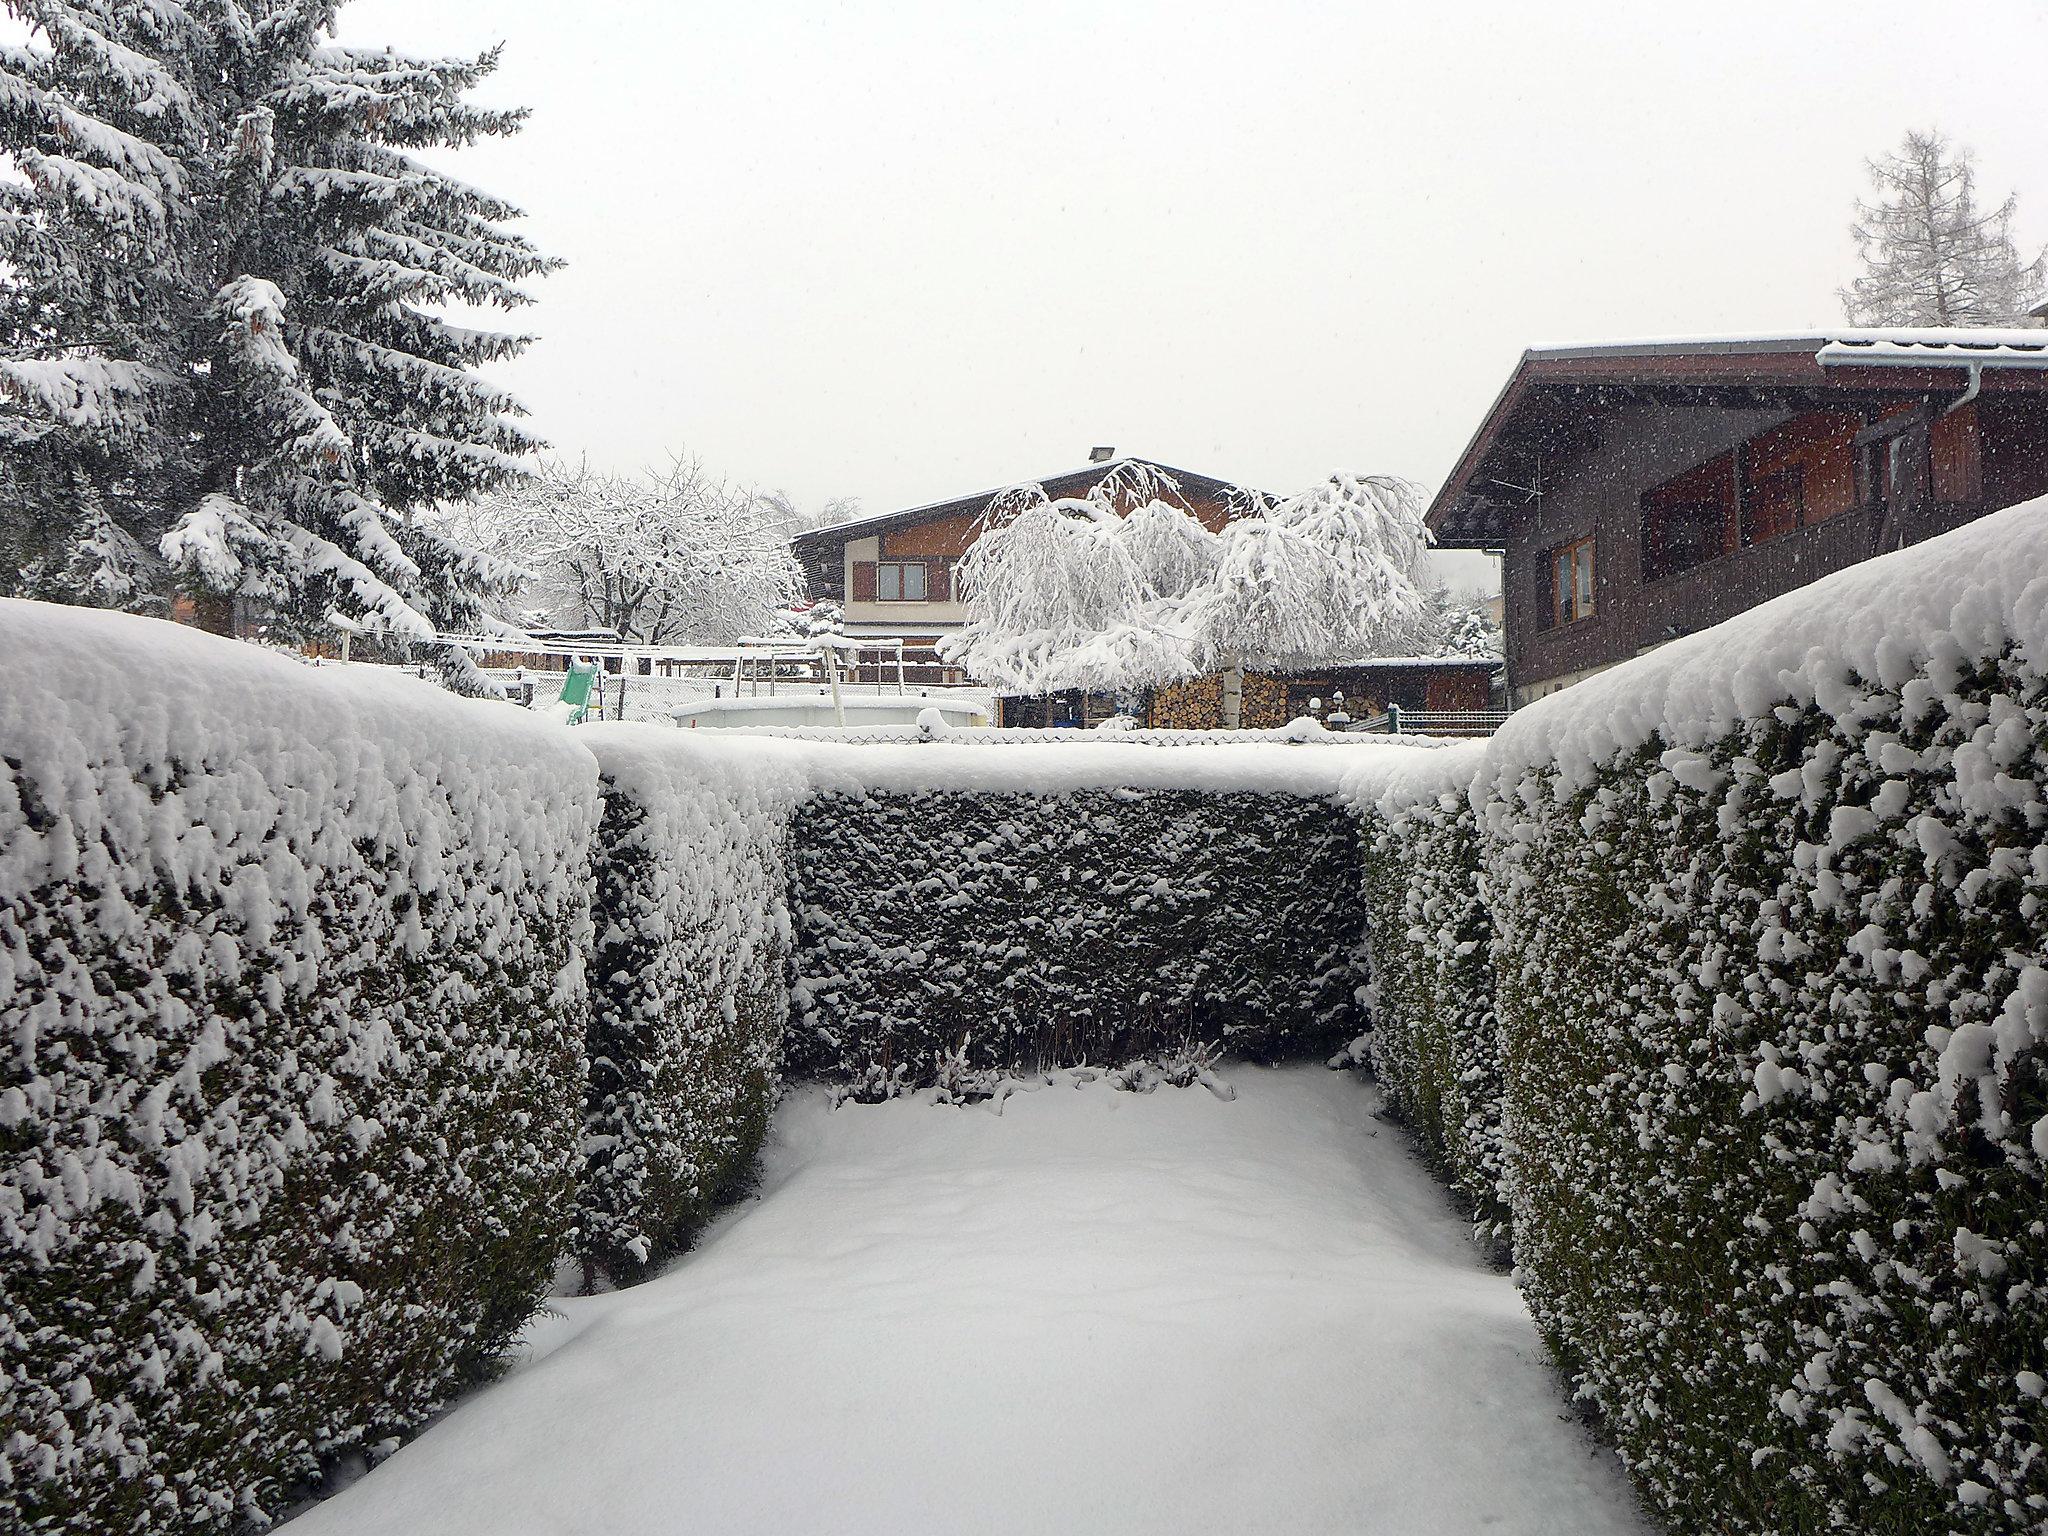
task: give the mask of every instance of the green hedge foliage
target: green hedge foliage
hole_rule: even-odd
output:
[[[596,858],[596,947],[590,968],[589,1080],[577,1244],[590,1275],[628,1282],[690,1241],[718,1203],[748,1178],[775,1098],[777,1061],[789,1012],[787,854],[790,814],[805,784],[795,751],[779,743],[707,740],[706,735],[640,725],[607,725],[580,732],[601,764],[604,806]]]
[[[1822,704],[1784,704],[1700,749],[1647,746],[1583,783],[1534,773],[1487,804],[1486,870],[1495,918],[1516,1257],[1535,1317],[1652,1499],[1679,1532],[2018,1531],[2048,1520],[2043,1374],[2048,1372],[2048,1135],[2048,687],[2011,659],[1882,686],[1850,678]]]
[[[2048,510],[2036,504],[1844,573],[1520,712],[1475,761],[1438,757],[1429,768],[1475,770],[1464,786],[1427,771],[1354,775],[1346,793],[1369,827],[1365,885],[1375,1009],[1372,1054],[1392,1097],[1474,1203],[1508,1208],[1517,1276],[1537,1322],[1581,1400],[1599,1413],[1651,1506],[1680,1534],[2048,1531]]]
[[[1502,1119],[1502,1063],[1492,967],[1492,919],[1484,903],[1479,867],[1479,833],[1469,794],[1481,750],[1475,744],[1414,755],[1411,763],[1378,765],[1354,777],[1350,799],[1361,821],[1364,853],[1358,867],[1366,921],[1370,1065],[1391,1110],[1417,1135],[1429,1160],[1457,1192],[1473,1217],[1475,1236],[1497,1252],[1505,1252],[1509,1229]]]
[[[458,700],[413,681],[342,675],[150,620],[1,602],[0,609],[0,1138],[0,1527],[11,1532],[176,1532],[224,1528],[274,1509],[327,1453],[404,1434],[492,1361],[546,1293],[570,1223],[583,1081],[581,1000],[596,769],[573,739],[503,707]]]
[[[837,1077],[928,1083],[939,1059],[965,1048],[968,1065],[1001,1068],[1117,1062],[1196,1038],[1258,1057],[1327,1052],[1354,1034],[1356,824],[1332,801],[1260,791],[1072,787],[1056,794],[995,790],[820,794],[797,809],[791,842],[797,1021],[788,1051],[793,1070]]]

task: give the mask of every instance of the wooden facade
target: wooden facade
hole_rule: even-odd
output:
[[[1440,545],[1502,551],[1509,693],[1518,704],[1868,557],[1945,532],[1988,512],[2048,492],[2048,332],[2027,332],[1971,346],[1899,343],[1879,363],[1828,337],[1529,352],[1427,514]]]

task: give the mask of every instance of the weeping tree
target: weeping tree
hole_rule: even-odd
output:
[[[999,506],[960,564],[959,580],[970,621],[941,648],[974,675],[1002,690],[1040,695],[1060,691],[1133,692],[1220,670],[1224,675],[1224,724],[1236,727],[1244,669],[1280,670],[1366,656],[1413,643],[1429,623],[1423,571],[1427,539],[1414,486],[1390,477],[1337,474],[1291,498],[1246,509],[1217,535],[1158,493],[1120,517],[1112,494],[1054,501],[1032,487]]]
[[[1199,659],[1172,608],[1213,564],[1215,538],[1192,517],[1159,497],[1173,492],[1169,484],[1131,484],[1104,480],[1082,497],[1050,499],[1039,486],[1024,486],[1000,499],[957,568],[958,588],[971,616],[961,631],[940,641],[940,653],[997,689],[1015,694],[1125,693],[1194,675]],[[1117,508],[1134,491],[1151,497],[1122,517]]]
[[[529,337],[451,323],[448,304],[512,310],[529,302],[520,284],[554,265],[510,227],[519,210],[424,163],[416,153],[516,132],[525,114],[469,101],[498,55],[433,60],[332,42],[336,4],[306,0],[4,0],[30,33],[28,46],[0,51],[0,140],[18,173],[0,182],[0,458],[0,498],[17,594],[146,610],[182,587],[212,611],[243,598],[284,638],[351,623],[412,641],[479,627],[516,572],[452,539],[422,511],[512,482],[534,444],[516,400],[476,370],[519,353]]]
[[[1393,477],[1336,473],[1257,516],[1231,522],[1219,538],[1216,567],[1182,605],[1183,618],[1210,667],[1223,671],[1223,725],[1234,730],[1239,723],[1244,670],[1279,671],[1388,653],[1411,644],[1426,618],[1426,531],[1415,486]]]

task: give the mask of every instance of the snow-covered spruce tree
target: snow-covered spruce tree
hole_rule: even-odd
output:
[[[7,267],[6,435],[30,451],[8,455],[9,542],[26,551],[21,582],[54,596],[138,606],[162,597],[166,575],[198,595],[250,599],[276,634],[316,633],[338,615],[411,640],[478,626],[513,572],[447,539],[421,509],[504,485],[532,445],[516,401],[472,370],[520,351],[527,338],[452,325],[437,312],[447,302],[513,308],[528,300],[517,284],[552,264],[506,226],[518,210],[423,164],[412,152],[515,131],[525,114],[464,101],[497,58],[419,59],[329,42],[337,4],[278,0],[6,0],[32,31],[32,46],[0,56],[0,130],[22,176],[6,184],[0,254]]]
[[[778,628],[782,612],[799,598],[801,582],[773,500],[715,479],[694,459],[679,456],[665,472],[648,478],[602,474],[583,465],[554,464],[460,512],[457,521],[474,544],[527,573],[519,599],[559,626],[604,628],[637,643],[726,642]]]
[[[1994,208],[1979,208],[1975,198],[1974,156],[1934,131],[1908,133],[1899,152],[1868,163],[1876,198],[1857,204],[1853,231],[1865,271],[1840,294],[1847,315],[1855,324],[1893,327],[1998,326],[2019,323],[2041,296],[2048,271],[2048,253],[2023,262],[2011,234],[2016,198],[2010,195]]]
[[[0,593],[132,608],[160,598],[163,569],[154,547],[164,525],[163,484],[183,470],[178,429],[182,337],[175,317],[193,309],[195,249],[200,239],[189,150],[219,128],[219,118],[192,88],[212,47],[197,19],[177,6],[31,4],[8,0],[7,11],[31,27],[34,46],[0,48],[0,143],[13,164],[0,178]]]
[[[1418,654],[1439,657],[1501,658],[1504,654],[1504,629],[1483,600],[1439,585],[1424,593],[1424,612],[1418,624]]]

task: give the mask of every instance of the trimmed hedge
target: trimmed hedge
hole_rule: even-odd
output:
[[[576,1247],[589,1275],[627,1282],[690,1242],[717,1204],[747,1178],[766,1127],[789,1006],[786,850],[790,812],[805,785],[796,748],[640,725],[606,725],[578,733],[599,757],[603,788],[595,908],[598,938],[590,970],[589,1083]]]
[[[1259,1057],[1329,1050],[1354,1034],[1356,824],[1329,800],[1247,790],[1067,786],[1054,794],[1025,787],[819,794],[798,809],[791,842],[797,1021],[788,1052],[793,1071],[927,1083],[938,1059],[964,1048],[968,1065],[999,1068],[1118,1062],[1195,1038]],[[1315,748],[1255,747],[1213,751],[1301,753]]]
[[[174,1532],[218,1528],[269,1511],[330,1452],[405,1433],[489,1364],[546,1294],[571,1215],[582,1072],[582,951],[588,936],[588,848],[596,811],[595,765],[571,737],[500,706],[457,700],[418,682],[309,668],[261,650],[144,619],[1,601],[0,608],[0,1139],[0,1526],[10,1531]]]
[[[1485,1059],[1498,1050],[1501,1161],[1493,1195],[1510,1209],[1517,1275],[1540,1328],[1582,1399],[1598,1411],[1650,1504],[1681,1534],[2048,1530],[2048,751],[2048,510],[2035,504],[1842,574],[1558,694],[1517,715],[1487,749],[1465,805],[1419,772],[1392,786],[1355,774],[1351,796],[1374,831],[1366,881],[1376,1004],[1374,1051],[1390,1090],[1463,1186],[1483,1201],[1489,1164],[1455,1154],[1472,1112],[1451,1102],[1453,1082],[1489,1093]],[[1495,1028],[1484,1011],[1476,892],[1490,922]],[[1387,871],[1397,857],[1413,861],[1408,885]]]
[[[2048,1195],[2048,1050],[2048,686],[2007,662],[1897,688],[1853,684],[1822,706],[1784,707],[1700,750],[1650,747],[1603,769],[1582,789],[1541,775],[1488,806],[1487,872],[1496,894],[1517,1262],[1537,1322],[1613,1432],[1636,1476],[1679,1531],[2016,1530],[2047,1519]]]
[[[1417,1135],[1429,1160],[1455,1189],[1473,1217],[1476,1237],[1502,1251],[1510,1234],[1502,1119],[1502,1066],[1491,952],[1493,928],[1479,877],[1479,832],[1468,792],[1483,750],[1475,743],[1376,764],[1347,784],[1367,855],[1358,866],[1366,921],[1370,1065],[1393,1113]]]

